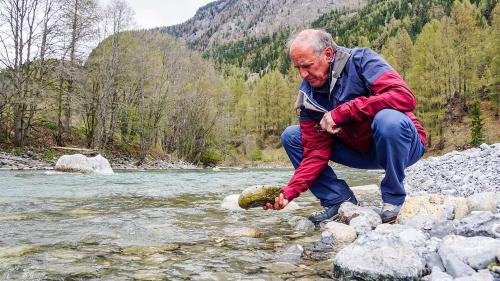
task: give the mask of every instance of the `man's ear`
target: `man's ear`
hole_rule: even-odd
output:
[[[333,48],[331,47],[327,47],[324,52],[325,52],[325,58],[330,62],[332,61],[333,57]]]

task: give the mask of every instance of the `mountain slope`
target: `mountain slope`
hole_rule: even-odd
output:
[[[192,47],[201,50],[226,43],[240,40],[249,37],[258,37],[271,34],[283,28],[305,26],[322,15],[331,11],[344,8],[356,8],[365,5],[368,0],[262,0],[258,1],[242,0],[218,0],[200,8],[193,18],[181,24],[158,29],[162,31],[183,39]]]

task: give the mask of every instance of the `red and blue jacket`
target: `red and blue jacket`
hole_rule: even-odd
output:
[[[341,129],[339,133],[334,136],[325,131],[318,130],[319,122],[323,118],[324,112],[307,109],[302,109],[300,115],[300,125],[302,138],[303,158],[287,186],[282,189],[286,199],[292,200],[309,188],[328,163],[334,143],[339,141],[356,151],[367,154],[373,148],[373,136],[371,125],[375,114],[383,109],[394,109],[405,113],[414,123],[422,143],[426,145],[426,133],[423,127],[412,112],[416,106],[416,99],[409,87],[392,67],[379,55],[370,49],[362,48],[350,49],[339,47],[342,52],[352,54],[330,92],[330,83],[326,83],[320,88],[314,88],[305,80],[300,84],[299,93],[305,95],[306,99],[316,107],[330,113],[334,121]],[[335,62],[335,58],[331,63],[331,69]]]

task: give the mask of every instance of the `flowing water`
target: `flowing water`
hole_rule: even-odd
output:
[[[295,232],[288,222],[292,216],[305,216],[320,206],[308,191],[295,201],[301,207],[292,211],[229,210],[222,207],[221,203],[226,196],[240,193],[246,186],[264,184],[285,185],[292,173],[290,170],[266,170],[218,171],[207,170],[175,171],[147,171],[119,172],[110,176],[96,176],[73,174],[61,174],[39,171],[0,171],[0,280],[275,280],[328,277],[331,272],[331,259],[306,257],[296,266],[275,262],[275,255],[295,243],[303,244],[318,239],[319,231],[307,236]],[[350,185],[377,183],[379,177],[377,173],[348,169],[337,169],[337,174],[348,181]],[[257,231],[262,235],[244,234]]]

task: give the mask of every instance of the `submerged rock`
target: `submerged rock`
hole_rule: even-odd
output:
[[[72,155],[64,155],[59,158],[56,164],[55,169],[56,171],[65,172],[88,173],[102,174],[104,175],[113,174],[113,171],[107,159],[106,159],[100,155],[93,157],[87,157],[81,154],[76,154]]]
[[[263,185],[265,186],[254,186],[246,188],[241,194],[238,199],[238,203],[240,207],[246,209],[264,206],[267,203],[274,203],[275,199],[281,192],[281,188],[276,186]]]

